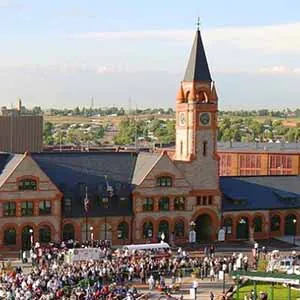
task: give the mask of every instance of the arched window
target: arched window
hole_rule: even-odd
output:
[[[145,198],[143,201],[143,211],[153,211],[153,199],[151,198]]]
[[[4,231],[4,244],[7,245],[16,245],[16,229],[13,228],[9,228]]]
[[[174,229],[175,237],[179,238],[184,237],[184,222],[182,221],[177,221],[175,224]]]
[[[293,235],[295,236],[297,232],[297,219],[296,215],[292,214],[286,216],[285,221],[285,235]]]
[[[158,177],[157,180],[157,186],[164,187],[171,187],[172,185],[172,177],[168,176],[160,176],[162,177]]]
[[[125,222],[123,222],[118,225],[118,239],[128,239],[129,233],[129,228],[127,223]]]
[[[226,235],[227,234],[232,234],[232,228],[233,222],[231,218],[225,218],[224,223],[224,227]]]
[[[276,215],[274,215],[273,217],[272,215],[271,222],[271,231],[280,231],[280,216]]]
[[[169,198],[167,197],[161,197],[163,198],[159,199],[159,210],[162,211],[168,211],[169,209]]]
[[[70,240],[74,240],[75,238],[75,233],[74,226],[71,224],[65,224],[63,228],[63,240],[65,241]]]
[[[169,236],[169,225],[167,221],[164,220],[159,223],[158,234],[158,238],[162,240],[162,235],[164,235],[163,241],[168,242]]]
[[[185,198],[182,196],[178,197],[177,196],[174,200],[174,209],[177,210],[185,210]]]
[[[63,199],[63,210],[65,215],[68,216],[71,214],[72,210],[72,199],[67,197]]]
[[[37,190],[37,181],[31,178],[25,178],[21,180],[18,183],[18,187],[20,191],[33,190]]]
[[[92,228],[91,224],[87,224],[84,222],[81,226],[81,234],[82,242],[83,242],[91,240],[91,226]]]
[[[42,243],[47,243],[51,242],[51,230],[49,226],[44,226],[39,229],[39,242]]]
[[[153,236],[153,226],[152,222],[145,222],[143,225],[143,236],[145,239],[152,238]]]
[[[263,225],[262,218],[260,216],[256,216],[253,221],[253,224],[254,232],[262,232],[262,228],[263,230],[262,225]]]

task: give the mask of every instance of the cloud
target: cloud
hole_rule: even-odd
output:
[[[294,23],[263,26],[233,27],[215,28],[201,30],[205,38],[205,44],[208,46],[219,46],[224,45],[240,49],[254,49],[266,52],[295,53],[300,54],[300,22]],[[171,29],[169,30],[154,30],[132,31],[106,32],[89,32],[73,34],[69,35],[70,38],[82,39],[101,40],[109,39],[114,40],[124,39],[131,40],[147,40],[151,39],[156,40],[181,41],[185,43],[190,43],[195,31],[189,30],[181,30]]]
[[[259,73],[268,74],[278,74],[283,75],[288,74],[286,75],[293,74],[300,75],[300,68],[290,68],[286,66],[280,65],[279,66],[265,67],[262,68],[258,70]]]

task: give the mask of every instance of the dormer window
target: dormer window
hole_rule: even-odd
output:
[[[21,180],[20,180],[18,184],[18,187],[20,191],[26,191],[30,190],[33,191],[37,190],[37,181],[31,178],[26,178]]]
[[[158,177],[157,180],[157,186],[164,187],[171,187],[172,185],[172,178],[169,176],[161,176],[163,177]]]

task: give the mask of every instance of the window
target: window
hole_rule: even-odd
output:
[[[231,234],[232,232],[232,225],[233,223],[231,218],[225,218],[224,223],[224,227],[226,235],[227,234]]]
[[[260,175],[261,171],[261,155],[247,154],[241,154],[239,158],[239,162],[240,174],[241,176]]]
[[[47,243],[51,242],[51,230],[49,226],[43,226],[43,227],[39,229],[39,242],[42,243]]]
[[[157,178],[157,185],[161,187],[171,187],[172,185],[172,178],[168,176],[165,176]]]
[[[271,222],[271,231],[280,231],[280,217],[277,215],[273,216],[272,215]]]
[[[51,213],[51,201],[49,200],[44,200],[39,203],[39,215],[50,215]]]
[[[33,216],[33,202],[27,201],[26,202],[22,202],[21,207],[21,215],[24,216]]]
[[[209,195],[211,196],[208,196],[208,205],[212,205],[213,203],[213,196]]]
[[[65,241],[70,240],[74,240],[75,238],[75,233],[74,226],[71,224],[66,224],[65,226],[64,224],[63,231],[63,240]]]
[[[70,215],[72,211],[72,202],[71,198],[64,198],[63,200],[63,204],[64,214],[66,215]]]
[[[3,215],[6,216],[16,216],[16,203],[14,202],[6,202],[5,204],[4,202],[3,209]]]
[[[203,156],[206,156],[207,154],[207,141],[204,141],[203,144]]]
[[[197,202],[198,207],[200,204],[201,206],[201,201],[202,197],[201,196],[197,196],[197,200],[196,198]]]
[[[145,239],[152,238],[153,236],[153,224],[150,222],[145,222],[143,225],[143,236]]]
[[[102,200],[102,204],[104,208],[109,208],[109,198],[107,197],[103,197]]]
[[[254,232],[262,232],[262,218],[257,216],[257,217],[254,218],[253,223]]]
[[[185,210],[185,198],[182,196],[178,197],[177,196],[174,200],[174,209],[177,210]]]
[[[174,231],[175,233],[175,237],[179,238],[184,237],[184,223],[183,221],[179,221],[175,223]]]
[[[162,197],[159,201],[159,210],[162,211],[168,211],[169,209],[169,198],[167,197]]]
[[[4,244],[7,245],[16,245],[16,230],[13,228],[9,228],[4,231]]]
[[[118,239],[128,239],[129,229],[128,224],[125,222],[123,222],[119,224],[118,229]]]
[[[181,140],[180,145],[180,153],[182,156],[183,152],[183,143]]]
[[[207,205],[207,196],[202,196],[202,205]]]
[[[33,191],[37,190],[37,181],[33,179],[29,178],[24,179],[20,180],[18,185],[19,189],[19,190],[23,191],[30,190],[35,190]]]
[[[153,199],[151,198],[147,198],[143,200],[143,211],[153,211],[153,207],[154,207],[153,203]]]

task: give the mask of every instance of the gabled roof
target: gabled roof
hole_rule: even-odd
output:
[[[223,211],[261,210],[279,209],[300,208],[300,176],[256,176],[254,177],[220,177],[220,185],[223,197],[222,201],[223,207]]]
[[[0,156],[0,189],[1,187],[12,172],[22,160],[24,157],[24,155],[22,154],[13,154],[1,153]]]
[[[193,45],[191,51],[187,67],[184,78],[184,81],[190,82],[193,81],[212,81],[207,60],[202,40],[200,30],[197,30]]]
[[[160,154],[158,153],[140,152],[138,155],[132,179],[132,183],[135,185],[139,185],[152,168],[156,163],[160,157]]]

